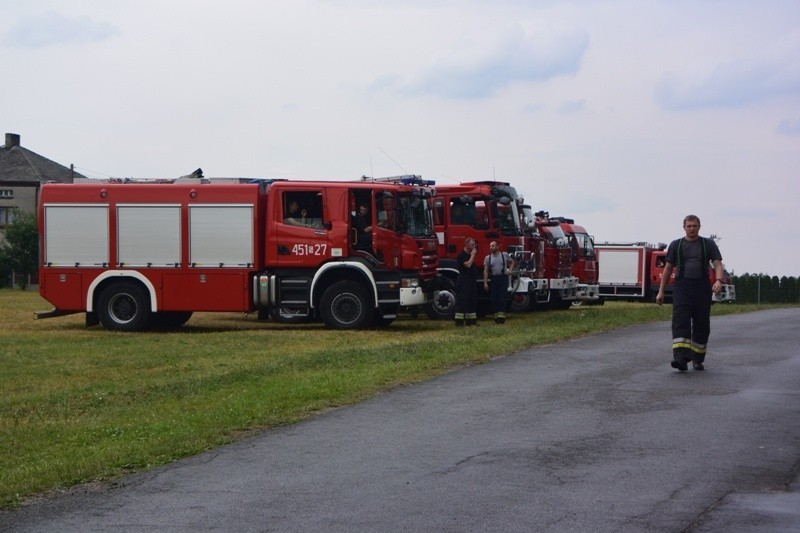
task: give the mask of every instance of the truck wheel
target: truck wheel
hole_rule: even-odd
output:
[[[452,320],[455,313],[456,298],[455,287],[452,281],[448,279],[444,279],[441,283],[439,288],[433,291],[432,298],[425,305],[425,312],[430,319],[437,320]]]
[[[512,296],[509,308],[510,312],[518,313],[523,312],[530,310],[532,303],[532,299],[530,294],[524,293],[516,293]]]
[[[146,329],[150,321],[151,314],[149,297],[139,284],[129,281],[123,281],[114,283],[103,290],[99,296],[97,313],[101,323],[107,330],[126,331],[140,331]]]
[[[329,287],[323,294],[321,301],[320,314],[325,325],[333,329],[354,329],[368,326],[374,314],[373,306],[369,305],[364,287],[358,283],[349,281],[340,281]]]

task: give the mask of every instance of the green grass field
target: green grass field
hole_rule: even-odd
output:
[[[112,333],[97,327],[85,328],[83,314],[35,321],[32,312],[51,308],[36,292],[0,289],[0,507],[12,507],[37,494],[85,482],[112,479],[121,475],[162,464],[220,445],[257,430],[294,423],[326,409],[361,401],[398,386],[423,380],[462,365],[478,364],[523,348],[642,322],[668,320],[671,308],[649,304],[617,303],[558,311],[512,315],[501,328],[486,320],[477,328],[455,328],[451,323],[401,317],[389,329],[345,332],[327,330],[316,324],[288,326],[236,314],[197,313],[180,332]],[[757,306],[717,305],[714,314],[756,310]],[[665,325],[664,353],[668,357],[669,332]]]

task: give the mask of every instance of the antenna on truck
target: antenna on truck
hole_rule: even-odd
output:
[[[379,146],[378,145],[378,149],[385,155],[401,169],[405,174],[409,174],[407,170],[404,168],[395,160],[385,151]]]

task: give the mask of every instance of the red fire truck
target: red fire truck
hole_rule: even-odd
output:
[[[431,283],[437,272],[437,241],[430,225],[431,188],[408,185],[309,181],[263,180],[256,183],[218,184],[198,180],[194,183],[137,183],[43,184],[39,212],[41,260],[39,272],[40,294],[56,308],[39,314],[40,318],[85,311],[87,326],[100,322],[106,329],[132,331],[155,327],[177,327],[186,322],[194,311],[230,311],[309,319],[321,319],[328,327],[342,329],[389,325],[402,307],[421,306],[426,300],[423,284]],[[413,236],[407,231],[413,219]]]
[[[434,292],[432,315],[442,318],[453,317],[455,298],[455,283],[458,277],[457,255],[464,249],[465,240],[470,237],[475,239],[478,247],[478,255],[482,262],[489,249],[489,242],[497,241],[501,251],[509,253],[517,263],[516,272],[510,277],[509,297],[518,294],[528,295],[536,287],[526,268],[532,264],[530,251],[525,248],[525,237],[520,224],[516,190],[508,182],[488,181],[477,181],[451,185],[437,185],[434,200],[434,227],[439,238],[440,284]],[[484,290],[482,282],[479,282],[479,313],[487,311],[488,295]]]
[[[601,299],[613,299],[654,301],[659,289],[666,262],[666,251],[667,245],[663,243],[655,244],[637,242],[635,243],[610,243],[596,244],[595,248],[599,264],[598,277]],[[713,302],[721,302],[736,301],[735,288],[728,277],[723,280],[722,292],[713,296]],[[665,287],[665,300],[670,301],[675,277],[674,270]],[[709,268],[709,274],[712,284],[715,280],[713,269]]]
[[[576,300],[579,281],[572,273],[572,259],[567,237],[561,229],[559,221],[550,218],[548,213],[544,211],[533,212],[531,206],[522,203],[520,207],[527,237],[527,249],[531,251],[535,269],[532,275],[534,289],[529,294],[528,299],[519,294],[512,303],[512,310],[519,311],[553,308],[567,308]]]
[[[579,305],[583,303],[591,303],[599,301],[598,268],[598,263],[592,237],[588,233],[585,228],[575,223],[574,219],[563,217],[549,217],[553,220],[557,220],[568,241],[571,250],[572,270],[572,275],[578,278],[578,285],[575,299],[572,305]]]
[[[662,278],[665,262],[665,244],[650,244],[642,242],[636,243],[604,243],[595,245],[599,263],[598,278],[601,298],[608,299],[620,299],[654,301]],[[674,273],[668,284],[666,291],[670,296],[674,281]]]

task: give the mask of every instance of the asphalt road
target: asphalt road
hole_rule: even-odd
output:
[[[712,318],[712,334],[706,372],[678,373],[670,368],[670,336],[668,323],[649,324],[524,351],[477,366],[460,369],[426,383],[401,388],[362,404],[329,412],[307,422],[279,429],[149,472],[125,478],[113,487],[90,487],[0,514],[1,531],[600,531],[800,531],[800,391],[800,309],[784,309]]]

